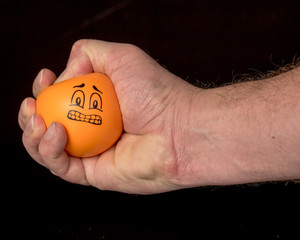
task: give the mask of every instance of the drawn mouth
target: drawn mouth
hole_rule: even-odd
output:
[[[67,117],[72,120],[84,122],[89,123],[96,125],[101,125],[102,123],[102,118],[98,115],[93,114],[91,115],[86,115],[79,112],[75,110],[70,110],[68,113]]]

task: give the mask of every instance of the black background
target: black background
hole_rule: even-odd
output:
[[[70,184],[51,175],[49,171],[38,165],[29,157],[22,145],[21,138],[22,133],[17,123],[17,117],[19,106],[24,98],[32,95],[31,91],[32,81],[41,68],[48,67],[58,74],[64,69],[72,43],[81,38],[92,38],[118,42],[134,43],[143,49],[167,69],[193,84],[209,84],[218,85],[231,82],[234,76],[244,73],[258,73],[276,69],[278,65],[283,65],[293,61],[300,53],[300,1],[250,0],[241,1],[201,0],[196,1],[178,0],[157,1],[153,0],[137,1],[90,0],[18,1],[1,0],[0,12],[1,50],[1,101],[4,108],[1,112],[1,169],[2,175],[1,206],[2,228],[9,232],[5,239],[12,239],[16,236],[44,239],[211,239],[215,237],[223,238],[254,239],[300,239],[299,222],[300,186],[292,182],[267,183],[257,186],[244,185],[223,187],[210,187],[184,190],[149,196],[143,196],[101,191],[93,188]]]

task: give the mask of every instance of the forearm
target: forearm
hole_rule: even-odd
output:
[[[178,175],[182,185],[190,186],[222,184],[231,184],[264,181],[294,179],[300,177],[300,69],[298,68],[275,77],[259,81],[246,82],[208,90],[196,89],[190,96],[191,106],[184,115],[181,120],[183,128],[175,139],[178,155],[179,171]]]

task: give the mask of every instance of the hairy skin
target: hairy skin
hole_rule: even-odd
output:
[[[193,183],[197,186],[201,185],[232,184],[266,181],[296,179],[300,177],[300,148],[299,135],[300,127],[298,123],[300,111],[300,92],[298,88],[300,81],[300,70],[296,69],[274,77],[260,81],[252,81],[209,90],[198,94],[194,98],[194,102],[191,108],[190,116],[187,120],[187,131],[186,135],[190,137],[189,141],[182,151],[182,159],[189,155],[190,163],[189,168],[185,167],[182,176],[192,176],[187,178],[185,184],[189,185]]]
[[[64,149],[67,140],[65,131],[62,125],[54,121],[46,131],[43,120],[36,112],[34,98],[28,98],[22,103],[19,114],[19,123],[23,131],[23,144],[34,160],[46,167],[54,174],[70,182],[94,186],[100,189],[142,194],[158,193],[196,186],[233,184],[265,181],[295,179],[300,176],[299,151],[299,136],[300,95],[299,91],[300,75],[298,68],[278,76],[259,81],[240,83],[229,86],[206,90],[192,86],[169,72],[136,46],[92,40],[80,40],[73,45],[65,71],[57,78],[51,70],[43,69],[33,82],[33,95],[36,97],[40,91],[53,83],[91,72],[101,72],[107,74],[113,81],[123,117],[124,133],[115,145],[100,155],[88,158],[76,158],[67,155]]]

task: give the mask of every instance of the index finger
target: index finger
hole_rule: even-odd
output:
[[[32,88],[32,91],[35,98],[37,97],[40,92],[41,91],[49,86],[53,84],[56,79],[56,76],[51,70],[44,68],[38,74],[34,80]]]

